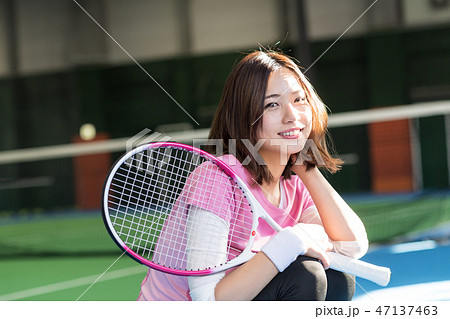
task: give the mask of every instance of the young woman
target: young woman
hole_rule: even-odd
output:
[[[252,259],[230,271],[213,275],[189,278],[167,274],[150,269],[143,282],[138,300],[351,300],[355,287],[354,277],[329,269],[329,258],[326,252],[332,250],[354,258],[359,258],[364,255],[368,247],[367,237],[363,223],[322,175],[316,166],[321,166],[332,173],[339,170],[341,162],[329,154],[326,138],[327,116],[326,108],[296,64],[286,56],[278,52],[268,51],[257,51],[246,56],[238,63],[229,76],[211,128],[210,139],[221,142],[224,152],[223,158],[248,185],[263,207],[284,230],[277,233],[264,223],[259,224],[255,246],[259,251]],[[224,252],[210,253],[196,247],[199,252],[210,258],[215,258]],[[205,212],[207,207],[193,203],[193,216],[196,211]]]

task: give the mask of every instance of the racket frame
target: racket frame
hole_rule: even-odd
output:
[[[118,247],[126,254],[139,263],[157,270],[176,275],[188,276],[199,275],[206,275],[223,271],[237,266],[251,259],[256,253],[251,250],[256,235],[256,231],[259,223],[259,217],[261,217],[271,224],[271,226],[279,232],[282,228],[267,214],[245,184],[225,162],[202,150],[189,145],[182,144],[174,142],[156,142],[139,146],[128,152],[118,159],[111,169],[106,180],[103,191],[102,204],[102,216],[108,232]],[[122,164],[138,153],[146,151],[155,148],[162,148],[164,147],[186,150],[207,158],[215,164],[234,180],[241,190],[248,201],[252,211],[252,230],[249,234],[249,238],[248,243],[244,250],[236,257],[220,265],[206,269],[198,270],[184,270],[167,267],[151,261],[135,252],[125,244],[115,230],[108,211],[108,195],[110,186],[115,174]]]

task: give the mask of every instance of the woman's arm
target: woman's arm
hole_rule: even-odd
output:
[[[306,171],[306,165],[294,165],[293,170],[300,178],[303,182],[308,190],[316,206],[323,225],[330,239],[334,241],[367,241],[367,237],[364,225],[357,215],[334,189],[316,167]]]
[[[353,258],[358,259],[365,255],[368,249],[368,241],[366,235],[362,235],[359,240],[353,241],[330,241],[333,246],[334,251],[346,256]],[[320,216],[317,210],[316,206],[312,206],[305,210],[302,214],[299,223],[313,224],[320,225],[323,229],[324,233],[325,231]]]
[[[244,264],[238,267],[230,273],[225,276],[216,286],[215,291],[215,296],[216,300],[241,301],[249,301],[256,297],[267,284],[278,274],[278,270],[269,258],[263,252],[258,252],[254,257]]]

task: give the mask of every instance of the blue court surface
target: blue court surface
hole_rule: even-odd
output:
[[[392,302],[399,301],[443,301],[450,300],[450,245],[448,242],[442,243],[432,240],[423,240],[413,242],[403,243],[395,245],[383,246],[373,248],[361,259],[381,266],[389,267],[391,270],[391,281],[385,288],[363,279],[357,279],[354,301],[388,301]]]

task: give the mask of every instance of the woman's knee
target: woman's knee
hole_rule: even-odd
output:
[[[300,256],[284,271],[288,271],[292,274],[290,277],[292,281],[292,286],[291,293],[296,296],[297,300],[325,300],[327,289],[327,277],[324,269],[321,263],[316,259],[305,256]]]
[[[355,283],[356,285],[355,277],[346,273],[330,269],[326,271],[328,286],[326,300],[333,301],[349,301],[353,298],[355,291]]]

